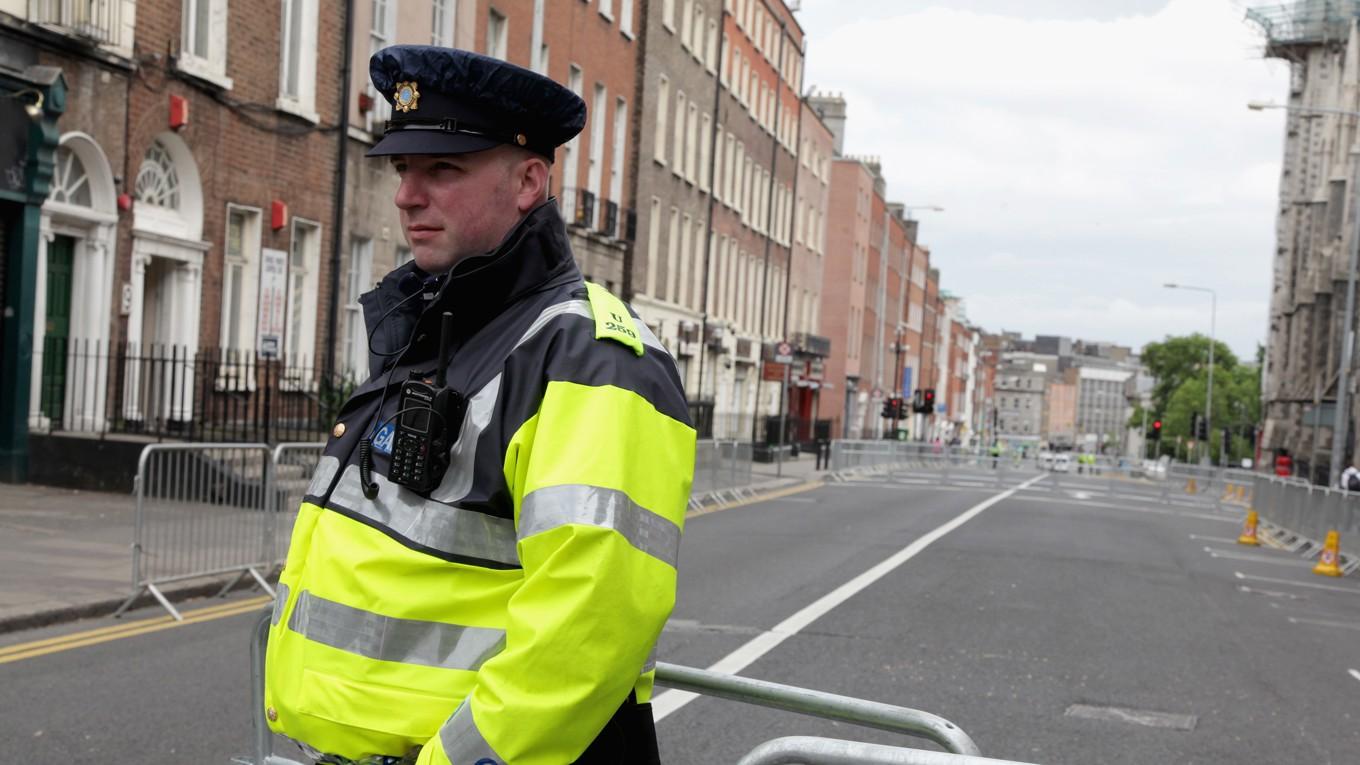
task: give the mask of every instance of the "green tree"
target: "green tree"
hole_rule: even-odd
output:
[[[1207,374],[1210,339],[1200,333],[1185,336],[1167,337],[1163,342],[1153,342],[1146,345],[1141,353],[1141,361],[1156,380],[1153,392],[1153,411],[1165,412],[1175,391],[1185,382],[1201,374]],[[1222,341],[1215,341],[1214,346],[1215,377],[1240,365],[1235,354]]]

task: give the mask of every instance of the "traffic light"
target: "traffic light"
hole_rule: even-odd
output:
[[[891,397],[884,400],[881,412],[883,419],[891,419],[900,417],[901,415],[903,400],[897,397]]]
[[[1161,438],[1163,423],[1159,418],[1153,421],[1150,435],[1150,439],[1155,441]]]
[[[922,413],[927,414],[932,414],[935,410],[935,389],[925,389],[923,392],[923,398]]]
[[[918,413],[923,410],[924,403],[923,391],[919,388],[914,390],[911,411]]]
[[[905,399],[901,398],[896,399],[898,407],[898,419],[906,419],[910,412],[908,405]]]
[[[1207,441],[1209,436],[1208,429],[1208,421],[1207,417],[1200,416],[1197,422],[1196,429],[1196,440]]]

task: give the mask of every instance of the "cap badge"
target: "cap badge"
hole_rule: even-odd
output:
[[[527,137],[522,133],[516,134],[516,141],[519,146],[525,146],[527,142]]]
[[[417,110],[420,95],[418,89],[417,83],[413,81],[397,82],[393,98],[394,98],[394,106],[398,111],[405,112]]]

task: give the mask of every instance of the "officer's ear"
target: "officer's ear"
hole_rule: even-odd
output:
[[[518,150],[516,160],[511,167],[513,186],[516,190],[516,203],[521,214],[526,214],[547,200],[550,178],[550,165],[546,159],[535,153],[524,150]]]

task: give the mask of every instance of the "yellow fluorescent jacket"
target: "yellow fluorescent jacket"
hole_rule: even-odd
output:
[[[397,387],[411,369],[429,369],[434,347],[418,340],[398,358],[394,374],[376,373],[347,403],[339,419],[347,428],[329,441],[296,520],[273,614],[267,657],[265,705],[272,729],[323,753],[355,759],[374,754],[399,756],[420,746],[420,763],[547,765],[573,762],[631,694],[642,704],[651,698],[655,643],[674,603],[678,548],[693,469],[695,436],[673,360],[623,303],[595,285],[583,289],[554,208],[531,215],[509,253],[522,267],[498,274],[496,261],[461,283],[459,271],[407,321],[418,338],[442,305],[475,306],[491,319],[465,328],[448,367],[449,384],[469,395],[469,407],[442,483],[426,497],[386,480],[387,456],[375,448],[376,499],[365,499],[359,477],[357,441],[396,410]],[[408,266],[389,276],[375,293],[409,283]],[[393,384],[380,407],[386,377]]]

